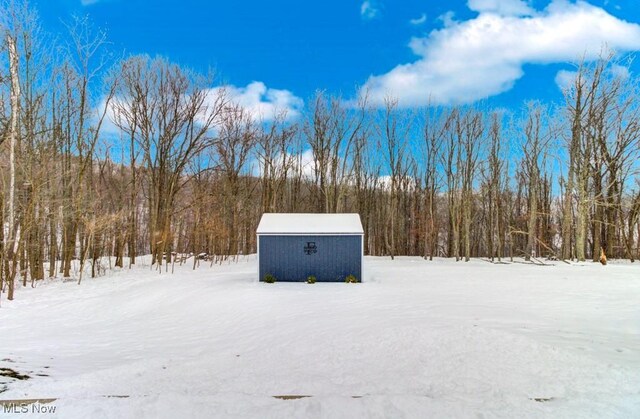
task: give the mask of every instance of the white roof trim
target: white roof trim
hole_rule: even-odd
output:
[[[262,217],[257,229],[257,234],[272,234],[291,235],[314,234],[318,235],[337,234],[364,234],[359,214],[321,214],[299,213],[265,213]]]

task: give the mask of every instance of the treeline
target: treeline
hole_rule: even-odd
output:
[[[219,260],[255,251],[255,230],[262,212],[358,212],[366,232],[365,253],[372,255],[411,255],[468,258],[551,257],[560,259],[597,260],[603,251],[609,258],[638,259],[640,200],[639,186],[640,122],[637,79],[610,56],[576,66],[575,74],[564,90],[563,104],[526,103],[518,110],[493,110],[484,105],[403,109],[390,97],[383,106],[371,106],[364,95],[356,103],[319,92],[295,119],[284,111],[268,121],[236,103],[223,87],[212,88],[216,80],[158,57],[138,56],[116,59],[108,53],[105,33],[94,30],[86,19],[76,19],[67,25],[68,33],[59,41],[44,34],[32,9],[24,2],[4,1],[1,14],[0,82],[1,200],[4,228],[0,229],[0,286],[12,299],[15,283],[58,276],[81,278],[87,263],[93,276],[100,274],[105,255],[117,266],[135,263],[138,255],[151,254],[155,265],[171,262],[175,255],[206,254]]]

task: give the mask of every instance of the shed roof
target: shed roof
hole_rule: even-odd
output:
[[[321,214],[299,213],[265,213],[262,217],[257,229],[257,234],[363,234],[363,229],[359,214],[355,213],[345,214]]]

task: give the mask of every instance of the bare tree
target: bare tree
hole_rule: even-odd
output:
[[[356,110],[350,110],[345,108],[340,98],[333,98],[327,99],[323,93],[319,92],[314,100],[310,118],[303,126],[303,132],[313,154],[313,175],[315,183],[312,194],[316,197],[317,212],[336,213],[341,203],[345,185],[350,175],[348,171],[350,167],[348,159],[355,140],[363,129],[366,118],[366,98],[360,100]]]
[[[527,238],[526,247],[524,252],[525,256],[525,260],[529,261],[534,255],[538,237],[538,225],[541,219],[541,215],[539,208],[541,203],[539,201],[543,183],[541,175],[541,169],[545,164],[546,154],[546,150],[549,139],[548,135],[544,131],[546,127],[548,129],[549,122],[545,117],[545,109],[538,103],[528,103],[527,111],[523,126],[524,137],[524,141],[522,145],[523,157],[523,173],[527,183],[528,203]]]
[[[224,179],[224,200],[226,212],[226,229],[228,236],[226,255],[236,255],[239,251],[238,245],[239,239],[238,219],[241,211],[246,202],[246,196],[241,197],[241,192],[246,192],[246,188],[242,188],[242,172],[247,170],[247,162],[255,146],[258,136],[258,128],[253,116],[239,105],[228,105],[224,110],[217,141],[215,143],[215,156]]]
[[[6,40],[7,46],[9,53],[11,87],[10,102],[11,109],[9,127],[6,135],[8,139],[10,148],[9,163],[9,194],[8,199],[7,222],[8,228],[3,245],[5,252],[4,261],[5,265],[4,272],[7,273],[6,278],[8,282],[9,289],[7,297],[9,301],[14,299],[14,283],[16,267],[16,260],[14,256],[16,250],[16,242],[15,238],[18,233],[15,230],[15,186],[16,166],[15,157],[18,132],[20,85],[18,74],[18,55],[15,37],[10,33],[6,33]]]
[[[175,200],[178,192],[184,184],[184,169],[192,158],[213,144],[214,137],[212,131],[220,122],[221,113],[225,105],[224,93],[218,90],[212,91],[206,87],[211,81],[160,58],[152,59],[144,55],[126,59],[120,66],[120,82],[118,98],[112,107],[116,115],[115,122],[123,132],[135,139],[142,152],[144,164],[149,176],[147,194],[149,209],[149,228],[152,263],[162,264],[163,253],[171,246],[171,223]]]
[[[441,176],[438,169],[441,158],[442,139],[444,134],[445,125],[444,114],[438,111],[427,111],[424,123],[423,133],[425,144],[425,173],[424,177],[425,189],[425,230],[424,257],[433,260],[434,255],[437,254],[438,238],[437,207],[437,196],[440,188]]]
[[[473,190],[484,127],[481,113],[473,110],[469,110],[456,120],[456,135],[461,144],[460,163],[461,177],[462,175],[461,205],[463,226],[464,248],[465,261],[469,261],[471,256],[471,230],[472,214],[474,206],[474,199]]]
[[[267,128],[263,124],[259,129],[257,143],[257,157],[260,168],[262,196],[261,205],[263,212],[273,212],[282,211],[284,204],[281,199],[285,193],[284,189],[294,166],[295,158],[291,151],[292,140],[296,133],[296,125],[286,125],[286,114],[282,113],[275,118]]]
[[[406,159],[407,143],[412,124],[411,117],[408,113],[398,110],[397,100],[386,97],[384,115],[378,128],[379,144],[388,174],[388,181],[385,186],[389,198],[384,210],[384,236],[386,252],[393,259],[397,251],[396,237],[400,218],[398,213],[399,201],[399,191],[402,187],[402,182],[406,179],[409,169]]]
[[[448,221],[447,257],[456,257],[456,261],[460,260],[460,228],[462,220],[461,205],[461,184],[462,180],[461,173],[461,151],[460,142],[456,134],[456,127],[460,112],[459,108],[453,108],[446,119],[444,134],[446,139],[442,160],[443,169],[445,173],[447,192],[447,208],[449,223]]]
[[[502,131],[500,120],[500,115],[496,112],[492,112],[490,116],[489,137],[489,150],[486,162],[481,168],[484,187],[486,195],[483,201],[487,204],[487,218],[486,233],[487,253],[493,262],[496,256],[499,262],[502,258],[503,236],[503,223],[502,221],[504,209],[502,194],[505,188],[505,181],[507,177],[505,161],[502,157],[503,142]]]

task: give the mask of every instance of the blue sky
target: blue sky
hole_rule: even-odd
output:
[[[570,76],[568,61],[574,61],[585,53],[592,59],[603,44],[627,54],[640,50],[640,7],[635,0],[591,0],[587,2],[568,0],[462,0],[456,1],[326,0],[322,2],[275,0],[268,1],[126,0],[33,0],[47,29],[61,30],[60,19],[67,19],[73,14],[88,14],[96,25],[107,29],[113,50],[165,56],[174,61],[201,71],[214,67],[223,81],[234,86],[234,94],[247,104],[274,102],[277,106],[299,108],[318,88],[352,98],[366,89],[373,103],[380,103],[385,95],[397,96],[402,105],[469,103],[488,98],[496,106],[519,107],[524,100],[537,99],[551,101],[560,99],[559,83]]]

